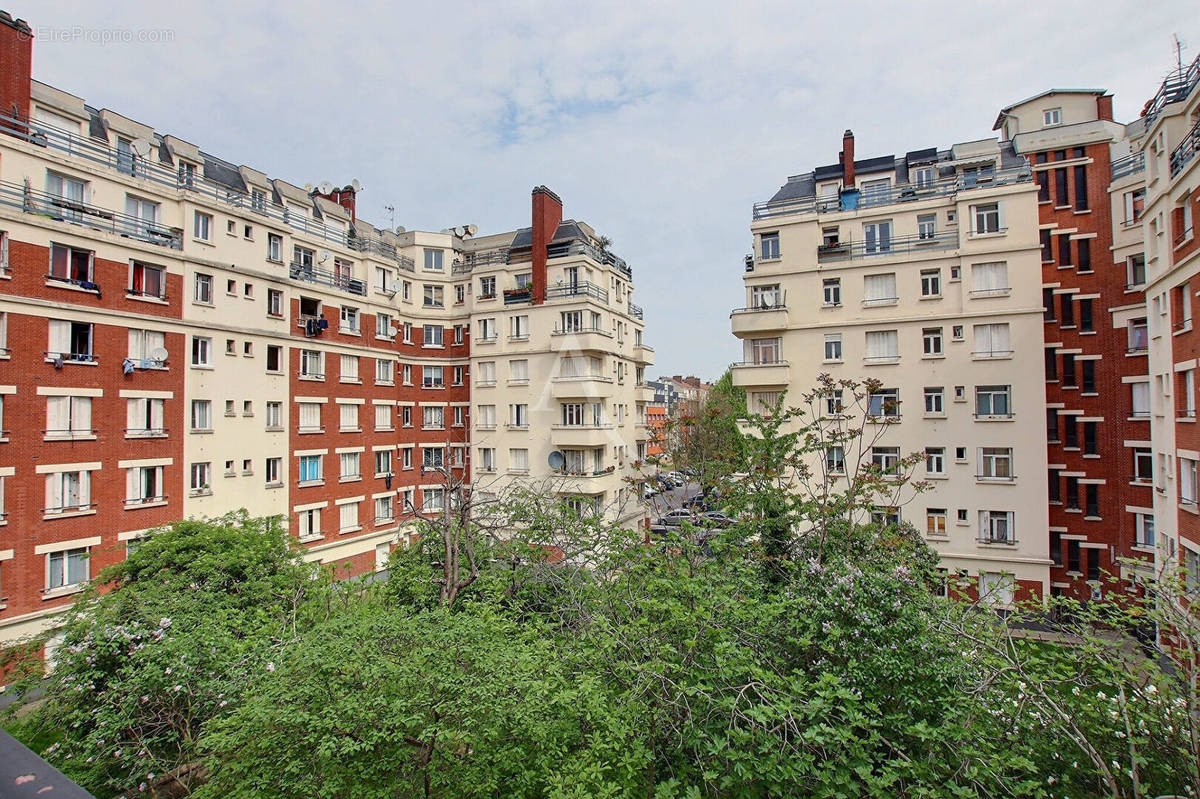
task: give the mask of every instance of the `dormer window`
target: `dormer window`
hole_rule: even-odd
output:
[[[1056,126],[1061,124],[1061,107],[1043,110],[1044,126]]]
[[[911,184],[917,188],[927,188],[932,186],[934,181],[934,172],[932,166],[924,166],[916,168],[911,171]]]

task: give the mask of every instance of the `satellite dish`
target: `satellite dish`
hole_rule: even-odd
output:
[[[556,450],[549,452],[548,460],[548,464],[552,469],[559,470],[565,466],[565,457],[561,451]]]
[[[454,231],[455,235],[461,237],[465,235],[466,231],[465,226],[455,226]]]
[[[169,353],[165,348],[159,347],[150,351],[149,355],[152,360],[157,361],[164,362],[168,359]]]
[[[322,250],[319,255],[319,259],[321,263],[325,263],[330,257],[331,253],[327,250]]]
[[[323,194],[328,194],[332,192],[333,188],[332,184],[328,181],[322,181],[318,187],[319,191]]]
[[[150,140],[143,138],[134,139],[130,144],[130,148],[133,153],[140,158],[146,159],[152,151],[153,144]]]
[[[352,180],[351,186],[352,190],[356,193],[361,190],[361,182],[356,178]]]
[[[478,230],[478,226],[474,224],[470,224],[466,226],[467,234],[474,237]]]
[[[313,193],[314,187],[312,184],[305,184],[304,189],[307,194],[309,194]]]
[[[397,235],[401,235],[405,233],[407,229],[403,226],[398,226],[393,230]]]

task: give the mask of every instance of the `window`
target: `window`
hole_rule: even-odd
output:
[[[58,199],[51,204],[55,207],[52,211],[54,218],[77,222],[82,220],[84,212],[80,206],[86,201],[87,182],[48,172],[46,181],[47,187],[47,193]]]
[[[452,385],[459,386],[464,384],[466,373],[466,367],[460,365],[452,367]]]
[[[199,273],[194,274],[194,301],[197,303],[212,305],[213,301],[213,281],[210,275]]]
[[[509,456],[510,470],[520,472],[527,472],[529,469],[528,450],[523,448],[509,450]]]
[[[825,459],[827,472],[834,474],[845,474],[845,466],[844,449],[840,446],[833,446],[826,449],[825,454]]]
[[[57,244],[51,244],[51,260],[49,274],[50,279],[95,289],[93,282],[93,252]]]
[[[841,306],[841,283],[840,278],[827,278],[823,280],[823,304],[826,306]]]
[[[375,377],[375,384],[390,385],[394,383],[394,368],[395,364],[392,360],[384,358],[375,359],[376,372]]]
[[[923,355],[930,357],[934,357],[943,355],[942,333],[942,328],[924,328],[922,331],[923,349]]]
[[[760,237],[760,259],[765,260],[776,259],[780,258],[780,248],[779,235],[776,231],[775,233],[763,233]]]
[[[213,219],[212,215],[198,211],[194,211],[194,218],[193,238],[200,241],[209,241],[211,237],[211,231]]]
[[[375,498],[374,503],[374,520],[376,524],[383,524],[393,521],[395,517],[394,504],[394,500],[392,496]]]
[[[426,488],[422,490],[422,498],[423,502],[422,511],[428,513],[442,512],[445,508],[445,490],[440,488]]]
[[[352,355],[340,355],[340,382],[351,383],[357,383],[361,382],[359,371],[359,357]]]
[[[509,404],[509,423],[511,427],[523,428],[528,426],[528,404]]]
[[[204,336],[192,336],[192,366],[212,366],[212,339]]]
[[[1085,487],[1086,496],[1084,513],[1086,517],[1096,518],[1100,518],[1099,499],[1099,485],[1092,483],[1088,483]]]
[[[871,462],[872,466],[878,469],[881,473],[891,475],[897,474],[899,470],[900,452],[899,447],[884,447],[876,446],[871,448]]]
[[[375,472],[376,476],[386,476],[392,474],[393,454],[392,450],[381,450],[374,453]]]
[[[392,420],[392,406],[384,405],[376,405],[374,408],[374,427],[376,431],[389,431],[393,429]]]
[[[445,425],[445,408],[438,406],[425,406],[423,409],[423,429],[444,429]]]
[[[509,361],[509,384],[521,384],[528,383],[529,378],[528,373],[528,361],[524,359],[515,359]]]
[[[1074,167],[1074,177],[1075,203],[1074,207],[1076,211],[1083,211],[1088,209],[1088,196],[1087,167],[1084,165],[1078,165]]]
[[[126,435],[131,437],[148,436],[161,436],[167,434],[164,425],[164,400],[160,398],[129,398],[127,402],[127,410]]]
[[[842,334],[838,333],[834,334],[824,334],[824,359],[827,361],[841,361],[843,356],[842,351]]]
[[[498,337],[498,331],[495,318],[485,318],[480,320],[479,324],[480,336],[480,341],[487,342],[495,341]]]
[[[190,469],[190,489],[193,493],[208,492],[210,487],[211,463],[207,462],[201,463],[192,463]]]
[[[583,316],[581,311],[567,311],[560,314],[561,332],[566,333],[576,333],[583,331]]]
[[[423,326],[423,346],[439,347],[443,347],[443,326],[427,324]]]
[[[980,451],[980,472],[978,476],[982,479],[999,480],[1011,480],[1015,477],[1012,473],[1012,448],[982,447]]]
[[[1146,282],[1146,275],[1145,258],[1144,254],[1141,253],[1129,256],[1126,258],[1127,279],[1127,287],[1130,288],[1137,286],[1143,286]]]
[[[191,404],[191,414],[190,423],[192,431],[212,431],[212,406],[210,400],[193,400]]]
[[[900,403],[898,389],[892,388],[885,388],[868,395],[868,416],[880,418],[900,418]]]
[[[47,396],[47,424],[45,435],[47,439],[61,438],[66,439],[89,437],[93,436],[92,423],[92,401],[91,397],[75,396]]]
[[[876,525],[891,526],[898,525],[901,520],[900,511],[898,507],[891,506],[873,507],[870,514],[871,523]]]
[[[361,479],[360,458],[360,453],[356,452],[349,453],[342,453],[339,455],[340,475],[340,479],[344,480]]]
[[[49,553],[47,557],[47,590],[51,591],[69,588],[89,581],[89,548],[77,548]]]
[[[999,203],[994,203],[977,205],[972,207],[974,226],[973,230],[974,234],[996,233],[1001,232]]]
[[[940,269],[925,269],[920,272],[921,286],[921,297],[936,297],[941,295],[941,280]]]
[[[463,304],[465,301],[467,284],[460,284],[462,283],[454,285],[455,293],[455,304]]]
[[[439,469],[444,467],[445,463],[445,449],[442,447],[422,447],[422,469]]]
[[[934,181],[934,172],[933,167],[929,166],[913,167],[910,172],[910,182],[917,188],[927,188],[932,186]]]
[[[440,308],[444,307],[444,288],[439,285],[424,284],[423,289],[423,303],[424,307],[433,307]]]
[[[866,352],[865,361],[869,363],[876,362],[888,362],[898,360],[899,356],[898,347],[898,333],[895,329],[885,331],[870,331],[865,334],[866,342]]]
[[[781,353],[781,337],[763,339],[751,339],[751,346],[752,362],[757,365],[773,364],[782,362]]]
[[[1010,293],[1011,289],[1008,283],[1007,266],[1006,262],[995,262],[993,263],[981,263],[972,265],[972,294],[980,296],[991,296]]]
[[[981,324],[973,326],[974,330],[975,345],[973,355],[979,358],[1000,358],[1012,356],[1012,352],[1009,334],[1009,326],[1006,322],[996,324]]]
[[[59,514],[86,510],[91,507],[90,491],[91,487],[91,472],[83,470],[73,471],[53,472],[46,475],[46,514]]]
[[[444,385],[444,379],[443,375],[444,367],[426,365],[422,367],[423,369],[423,377],[422,386],[425,388],[442,388]]]
[[[945,447],[925,447],[925,462],[927,475],[945,475],[946,470]]]
[[[270,261],[278,263],[282,262],[282,238],[279,234],[269,233],[267,239],[267,253],[266,257]]]
[[[1135,382],[1130,384],[1132,405],[1132,416],[1136,418],[1148,418],[1150,415],[1150,393],[1148,381]]]
[[[359,429],[359,406],[355,404],[339,404],[339,431],[344,432],[357,432]]]
[[[490,472],[494,471],[496,467],[495,456],[495,448],[480,448],[478,451],[479,455],[477,467],[479,471],[486,472]]]
[[[1016,543],[1013,534],[1013,513],[1009,511],[983,510],[980,514],[980,541],[984,543],[996,543],[1011,544]]]
[[[283,317],[283,291],[276,289],[267,289],[267,315],[274,317]]]
[[[166,270],[162,267],[133,261],[130,268],[130,282],[126,292],[131,295],[162,299],[166,297]]]
[[[1153,461],[1151,449],[1145,448],[1135,448],[1133,452],[1134,470],[1132,479],[1136,482],[1150,482],[1153,478]]]
[[[324,380],[323,355],[322,351],[308,350],[300,350],[300,377],[316,380]]]
[[[424,262],[423,268],[427,271],[443,271],[443,258],[444,252],[440,249],[432,249],[426,248],[423,250]]]
[[[1053,126],[1061,124],[1061,108],[1051,108],[1043,111],[1044,126]]]
[[[751,302],[750,307],[757,309],[765,309],[782,307],[780,284],[768,284],[770,285],[755,286],[751,287]]]
[[[1011,403],[1011,385],[984,385],[976,387],[976,416],[983,417],[1008,417],[1012,416]]]
[[[863,227],[864,235],[864,254],[886,253],[891,251],[891,239],[892,225],[891,220],[872,223],[865,223]]]
[[[1141,547],[1154,548],[1155,544],[1155,524],[1153,514],[1135,513],[1135,545]]]
[[[408,344],[412,344],[412,323],[406,322],[402,324],[403,338],[403,343]]]
[[[885,274],[867,275],[864,279],[864,305],[875,305],[894,304],[898,299],[895,274],[890,272]]]
[[[496,279],[493,275],[488,277],[481,277],[479,280],[479,292],[478,299],[491,299],[496,297]]]
[[[943,387],[925,387],[924,392],[924,399],[925,413],[928,415],[936,415],[944,413],[944,394]]]
[[[160,359],[165,352],[165,334],[157,331],[129,329],[128,334],[128,358],[136,363],[139,368],[163,368],[166,364],[165,359]]]
[[[268,486],[282,484],[282,459],[279,457],[270,457],[265,459],[265,467],[264,471],[265,477],[265,482]]]
[[[322,464],[323,456],[319,455],[305,455],[299,457],[299,470],[298,474],[300,483],[310,483],[317,482],[322,480]]]
[[[496,420],[495,405],[480,405],[477,409],[477,427],[481,429],[494,429],[496,425]]]
[[[321,510],[318,508],[298,511],[298,536],[300,540],[308,540],[322,537],[321,526]]]
[[[300,402],[298,405],[298,432],[303,433],[308,433],[319,432],[322,430],[321,419],[321,403],[311,402]]]
[[[947,530],[947,510],[943,508],[929,508],[927,511],[927,527],[926,532],[927,536],[936,537],[943,537],[948,535]]]
[[[918,216],[917,220],[918,230],[918,240],[930,240],[936,237],[936,214],[924,214]]]
[[[278,401],[266,401],[266,428],[269,430],[282,429],[282,402]]]
[[[163,475],[164,467],[160,466],[147,466],[127,469],[126,505],[134,505],[163,501],[167,498],[164,493]]]
[[[862,197],[864,205],[873,205],[887,202],[890,198],[891,178],[883,178],[883,179],[864,181],[862,184]]]
[[[834,389],[824,393],[825,410],[825,414],[829,416],[835,416],[841,414],[843,410],[843,391],[840,389]]]
[[[50,319],[48,323],[48,342],[47,359],[60,359],[66,362],[79,363],[89,363],[95,360],[92,349],[93,341],[93,328],[90,323],[72,322]]]
[[[1055,185],[1055,206],[1065,208],[1069,207],[1068,194],[1068,182],[1067,169],[1063,168],[1054,169]]]

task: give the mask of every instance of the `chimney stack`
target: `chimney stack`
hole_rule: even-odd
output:
[[[1113,121],[1113,95],[1104,95],[1096,97],[1097,113],[1098,120]]]
[[[562,201],[556,194],[543,184],[534,188],[532,194],[532,303],[541,305],[545,299],[548,278],[547,267],[548,256],[547,246],[553,238],[562,220]]]
[[[0,9],[0,115],[14,116],[22,120],[29,120],[31,111],[31,75],[33,31],[23,19],[16,19]],[[7,126],[0,123],[0,130]]]
[[[855,157],[854,142],[854,133],[849,129],[844,131],[843,140],[843,148],[840,156],[842,164],[844,177],[843,182],[844,187],[849,188],[855,186],[855,176],[854,161]]]
[[[347,210],[351,218],[352,222],[356,222],[356,191],[352,185],[348,185],[343,188],[334,188],[327,195],[315,189],[312,193],[339,205]]]

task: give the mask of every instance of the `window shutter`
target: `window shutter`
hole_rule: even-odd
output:
[[[76,397],[68,399],[72,404],[72,430],[77,431],[90,431],[92,427],[92,403],[90,398],[82,398]]]
[[[61,496],[61,473],[54,473],[46,475],[46,490],[45,507],[48,509],[56,509],[62,507]]]
[[[49,334],[48,349],[51,353],[51,357],[58,353],[67,354],[70,350],[70,323],[65,321],[55,320],[49,320]]]
[[[79,490],[78,503],[82,506],[86,506],[90,504],[90,471],[81,471],[79,474]]]
[[[138,499],[140,495],[139,476],[139,468],[131,468],[126,470],[127,475],[126,484],[126,499]]]

